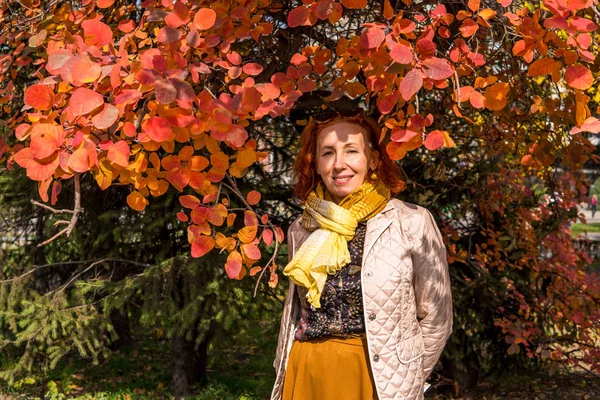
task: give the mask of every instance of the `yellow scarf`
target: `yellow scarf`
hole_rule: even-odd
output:
[[[363,185],[345,197],[338,205],[333,202],[321,183],[310,193],[304,205],[302,224],[306,229],[312,232],[295,254],[293,258],[286,266],[283,273],[295,283],[308,289],[308,302],[316,308],[320,308],[320,298],[328,274],[334,274],[351,261],[347,242],[352,239],[359,222],[367,221],[381,211],[390,199],[390,191],[385,184],[379,182],[376,186],[366,181]]]

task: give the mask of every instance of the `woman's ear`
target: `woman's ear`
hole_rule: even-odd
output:
[[[375,171],[377,170],[379,163],[379,152],[376,150],[372,150],[371,153],[371,162],[370,169],[374,170]]]

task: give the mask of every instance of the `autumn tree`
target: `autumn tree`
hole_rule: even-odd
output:
[[[577,218],[575,205],[586,199],[589,184],[579,169],[586,160],[599,161],[587,136],[600,133],[600,121],[594,116],[598,102],[598,13],[596,0],[523,2],[509,0],[485,1],[340,0],[300,1],[257,0],[237,1],[41,1],[25,0],[2,3],[0,100],[6,133],[0,140],[0,152],[9,170],[21,167],[37,185],[41,201],[56,204],[64,184],[72,184],[72,214],[47,241],[72,234],[82,213],[81,180],[91,175],[101,190],[122,190],[129,208],[144,213],[163,196],[176,191],[178,199],[170,211],[184,228],[191,257],[200,259],[223,253],[222,271],[230,278],[267,277],[271,286],[278,285],[277,258],[283,239],[282,218],[273,219],[273,213],[290,217],[279,202],[289,204],[289,164],[298,130],[319,110],[351,103],[362,105],[379,123],[387,153],[405,168],[409,189],[403,198],[436,210],[448,246],[457,310],[455,335],[444,366],[455,378],[469,370],[467,385],[477,381],[477,370],[489,371],[499,364],[559,361],[595,373],[599,372],[597,340],[600,283],[596,275],[585,270],[591,257],[571,245],[568,224]],[[264,184],[261,192],[248,185]]]

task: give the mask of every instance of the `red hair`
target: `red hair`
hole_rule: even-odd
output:
[[[344,121],[358,125],[366,129],[367,144],[372,151],[377,151],[379,158],[378,166],[376,171],[379,180],[383,182],[390,190],[393,195],[402,192],[406,187],[406,183],[401,177],[401,171],[398,165],[391,160],[388,155],[385,148],[382,148],[379,142],[379,135],[380,129],[375,121],[361,114],[354,118],[343,118],[339,117],[327,122],[326,124],[320,125],[313,121],[309,122],[302,132],[300,140],[300,148],[295,160],[293,174],[297,182],[294,188],[294,193],[303,203],[310,193],[321,180],[321,176],[317,173],[315,164],[317,140],[318,135],[326,126],[336,122]]]

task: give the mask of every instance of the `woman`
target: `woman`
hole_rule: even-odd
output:
[[[405,187],[398,168],[379,145],[379,131],[374,121],[364,117],[361,109],[318,116],[303,131],[300,150],[294,166],[297,183],[294,192],[304,205],[303,215],[292,224],[288,233],[289,263],[283,272],[291,279],[282,318],[275,363],[277,376],[271,400],[353,400],[422,399],[425,381],[438,359],[452,328],[452,305],[445,247],[433,217],[427,209],[391,198]]]

